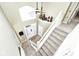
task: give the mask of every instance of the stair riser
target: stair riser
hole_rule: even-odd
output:
[[[47,40],[48,44],[55,49],[57,49],[59,47],[51,41]]]
[[[54,30],[53,32],[64,37],[68,36],[67,35],[66,33],[61,32],[57,30]]]
[[[48,48],[44,45],[43,48],[44,50],[48,56],[52,56],[52,54]]]
[[[55,28],[55,31],[60,32],[62,34],[63,34],[67,35],[68,33],[62,30],[63,29]]]
[[[61,44],[58,40],[54,39],[51,35],[50,37],[51,41],[55,43],[53,44],[60,45]]]
[[[39,51],[42,56],[47,56],[45,52],[44,52],[42,48],[41,47],[40,51]]]
[[[56,50],[48,44],[46,43],[44,44],[47,48],[52,54],[53,55],[54,54]]]
[[[55,33],[52,33],[51,36],[53,36],[57,38],[58,39],[63,42],[64,38],[65,37],[60,36]]]

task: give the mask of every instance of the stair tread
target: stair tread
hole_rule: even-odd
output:
[[[39,52],[39,55],[43,56],[40,52],[39,50],[38,54]]]
[[[42,46],[44,47],[42,47],[48,56],[52,56],[53,55],[50,51],[50,49],[49,51],[45,45]]]
[[[67,34],[69,33],[57,27],[55,29],[65,34]]]
[[[52,54],[54,54],[56,50],[57,49],[55,49],[49,45],[47,41],[46,42],[44,45],[49,49]]]
[[[54,38],[56,39],[54,40],[56,40],[61,43],[62,43],[62,40],[59,39],[55,36],[51,34],[50,36]]]
[[[62,41],[63,41],[65,37],[59,35],[53,32],[51,35],[54,36],[58,39]]]
[[[64,40],[66,36],[67,36],[69,32],[68,31],[64,31],[66,30],[62,28],[64,27],[65,29],[65,27],[61,25],[57,27],[51,32],[51,33],[47,40],[46,41],[40,49],[39,52],[41,52],[36,55],[50,56],[54,55],[54,54]]]
[[[50,38],[48,38],[47,41],[50,45],[56,49],[58,48],[58,45],[54,43],[53,44],[53,40],[52,42]]]
[[[39,52],[37,52],[36,54],[37,56],[41,56],[43,55]]]
[[[65,36],[63,36],[58,33],[54,31],[53,32],[52,34],[56,34],[57,36],[61,38],[65,38]]]
[[[37,43],[37,41],[39,41],[41,37],[38,35],[33,36],[32,38],[30,38],[32,42]]]
[[[47,56],[45,52],[44,52],[42,48],[41,47],[40,51],[39,51],[42,56]]]
[[[65,35],[66,37],[68,33],[64,32],[61,30],[57,28],[55,28],[54,32],[65,37]]]
[[[72,30],[73,29],[71,25],[70,26],[67,24],[62,23],[62,24],[57,27],[59,29],[67,33],[70,33]],[[67,29],[69,30],[66,30]]]
[[[56,44],[60,45],[62,42],[59,40],[51,36],[50,37],[52,42],[53,40]]]

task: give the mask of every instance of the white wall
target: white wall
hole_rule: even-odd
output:
[[[31,20],[26,22],[22,22],[21,19],[19,11],[19,8],[25,6],[30,6],[34,8],[36,8],[36,3],[34,2],[19,2],[21,3],[13,2],[15,3],[11,2],[13,3],[9,2],[11,3],[7,2],[9,3],[0,3],[1,6],[3,10],[9,21],[15,29],[17,33],[25,28],[23,27],[26,26],[30,24],[32,24],[36,22],[36,20]],[[70,3],[61,2],[57,3],[59,2],[45,2],[43,3],[44,11],[46,14],[46,15],[51,16],[55,17],[53,18],[55,19],[60,11],[63,10],[64,10],[64,13],[67,8],[69,4]],[[49,26],[43,25],[44,30],[46,31]],[[41,3],[39,3],[39,7],[40,7]],[[39,23],[41,24],[40,21]],[[41,8],[39,8],[39,9],[40,9]],[[43,24],[43,23],[42,22],[42,24]]]
[[[42,21],[44,20],[39,19],[38,22],[39,26],[43,27],[43,29],[40,30],[41,29],[39,28],[40,31],[44,33],[43,34],[45,33],[51,24],[53,22]],[[44,31],[42,31],[41,31],[42,30]]]
[[[27,25],[35,22],[35,20],[31,21],[23,22],[22,23],[19,11],[19,8],[25,6],[30,6],[34,8],[36,8],[36,3],[34,2],[24,2],[16,3],[18,2],[10,3],[12,2],[8,3],[0,3],[1,7],[2,7],[5,14],[10,22],[14,27],[17,26],[17,29],[22,30],[24,25]],[[63,10],[65,11],[67,8],[69,4],[68,2],[43,2],[43,6],[44,8],[43,7],[45,14],[46,12],[46,15],[51,16],[55,17],[53,18],[55,19],[60,11]],[[40,4],[39,2],[39,10],[40,8],[41,2]]]
[[[20,8],[24,6],[33,6],[31,7],[35,8],[35,3],[27,2],[29,3],[20,3],[14,2],[16,3],[9,2],[11,3],[0,3],[1,7],[3,8],[4,12],[6,15],[8,19],[12,24],[13,25],[17,23],[20,24],[22,23],[19,11],[19,7]]]
[[[18,35],[20,37],[18,33],[23,30],[24,30],[24,26],[26,26],[36,22],[35,18],[34,20],[30,20],[26,22],[23,22],[21,19],[20,15],[19,8],[26,6],[30,6],[34,8],[35,8],[35,3],[31,2],[26,2],[28,3],[24,2],[23,3],[21,2],[22,3],[18,2],[20,3],[14,2],[15,3],[12,2],[8,3],[10,2],[6,3],[0,3],[1,6],[4,12],[4,13],[8,19],[8,20],[12,25],[16,31],[16,32]]]
[[[30,2],[26,3],[22,2],[24,3],[20,3],[14,2],[15,3],[9,2],[11,3],[0,3],[1,6],[3,10],[9,21],[15,29],[17,33],[22,30],[23,30],[24,26],[26,25],[26,26],[35,22],[35,20],[31,20],[26,22],[22,22],[21,19],[19,11],[19,7],[20,8],[24,6],[33,6],[31,7],[35,8],[35,3]]]
[[[63,12],[65,12],[69,4],[69,2],[47,2],[43,3],[44,7],[43,5],[44,8],[44,12],[45,11],[47,16],[53,16],[54,18],[55,19],[60,11],[63,10],[65,11]]]
[[[19,52],[17,43],[16,39],[15,34],[11,28],[8,23],[1,10],[1,7],[0,10],[0,56],[19,56]]]
[[[69,4],[68,2],[43,2],[43,11],[45,12],[46,16],[53,16],[55,18],[53,20],[57,17],[60,11],[62,11],[62,18],[63,16],[66,12],[67,8],[68,8]],[[48,29],[51,24],[51,22],[47,22],[45,21],[39,20],[39,25],[41,25],[44,29],[44,33],[45,33],[47,29]],[[41,3],[38,4],[41,5]],[[39,5],[39,7],[40,7],[40,6]]]

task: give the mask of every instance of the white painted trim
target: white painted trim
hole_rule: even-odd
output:
[[[25,54],[23,49],[20,44],[21,52],[21,56],[25,56]]]
[[[37,44],[34,43],[34,42],[30,40],[31,45],[37,52]]]

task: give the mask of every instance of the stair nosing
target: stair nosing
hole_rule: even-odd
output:
[[[43,56],[40,51],[38,52],[36,53],[38,53],[42,56]]]
[[[46,53],[43,50],[41,46],[41,48],[39,51],[42,54],[42,56],[47,56]],[[42,52],[41,51],[42,51]],[[43,52],[43,53],[42,53]],[[45,54],[45,55],[44,54]]]
[[[57,27],[58,28],[54,28],[56,29],[67,34],[69,33],[65,31]]]
[[[48,41],[56,50],[59,46],[59,45],[50,40]]]
[[[47,45],[46,47],[46,44],[44,44],[47,49],[53,54],[55,53],[49,49]]]
[[[53,32],[59,35],[64,37],[68,35],[67,34],[60,31],[56,29],[53,31]],[[59,34],[59,32],[60,32],[60,33]]]
[[[57,38],[53,36],[51,36],[55,42],[59,44],[59,45],[63,42]]]
[[[50,35],[61,42],[63,42],[63,41],[59,39],[52,34]]]
[[[66,38],[62,37],[63,40],[61,40],[61,39],[58,35],[58,38],[55,33],[50,34],[53,36],[57,39],[58,39],[62,42],[64,42],[62,41]]]
[[[49,55],[44,51],[44,50],[42,46],[41,48],[47,56]]]
[[[61,43],[55,41],[55,39],[52,39],[52,36],[50,36],[51,42],[52,40],[55,44],[60,45]]]
[[[54,31],[53,32],[53,33],[60,37],[64,38],[66,37]]]
[[[50,46],[53,47],[56,51],[57,47],[56,49],[55,46],[53,46],[47,41]]]
[[[53,54],[46,46],[44,43],[44,47],[52,54]],[[46,51],[46,53],[47,53],[47,52]],[[50,56],[51,56],[51,55],[50,54]]]
[[[53,48],[54,48],[55,51],[57,49],[51,45],[47,40],[46,42]]]

